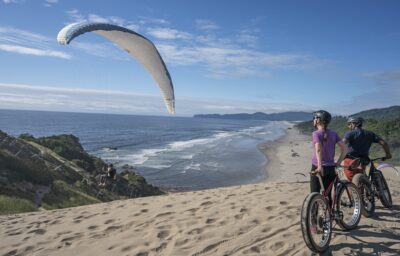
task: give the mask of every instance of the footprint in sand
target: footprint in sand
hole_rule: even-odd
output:
[[[51,225],[59,224],[61,222],[59,220],[55,220],[49,223]]]
[[[250,252],[248,253],[252,254],[257,253],[257,254],[261,252],[260,248],[258,246],[254,246],[250,248]]]
[[[150,210],[146,209],[142,209],[141,212],[144,213],[148,212]]]
[[[203,229],[199,228],[194,228],[196,229],[193,229],[187,233],[190,235],[195,234],[199,234],[203,232]]]
[[[105,220],[104,224],[109,224],[115,221],[112,219],[110,219],[106,221]]]
[[[218,223],[221,227],[222,226],[226,225],[227,222],[224,220],[223,220]]]
[[[187,211],[193,213],[197,212],[198,208],[193,208],[186,210]]]
[[[265,208],[267,211],[271,211],[275,209],[277,207],[275,206],[268,206]]]
[[[158,254],[159,253],[167,247],[167,243],[162,243],[161,245],[155,248],[155,250]]]
[[[176,247],[177,245],[178,247],[183,245],[190,241],[189,239],[185,239],[183,240],[177,240],[175,243]]]
[[[156,215],[155,219],[156,218],[167,216],[173,214],[173,212],[164,212],[166,213],[161,213],[157,215]]]
[[[3,256],[10,256],[17,255],[18,250],[13,250],[11,251],[10,251]]]
[[[238,214],[234,216],[235,219],[239,220],[243,218],[244,214],[242,213],[240,214]]]
[[[208,201],[201,203],[200,207],[201,206],[207,206],[212,204],[212,202],[211,201]]]
[[[210,218],[206,220],[206,224],[211,224],[215,222],[216,220],[217,219]]]
[[[111,226],[106,228],[105,232],[108,233],[122,228],[122,226],[120,225],[114,225],[116,226]]]
[[[165,230],[160,231],[157,235],[157,237],[160,239],[164,239],[169,236],[170,232],[169,234],[169,231]]]
[[[240,211],[242,213],[244,213],[248,211],[246,208],[241,208]]]
[[[267,227],[261,230],[263,231],[260,232],[267,233],[268,232],[273,228]]]
[[[98,226],[94,225],[92,225],[88,227],[89,230],[93,230],[98,228]]]
[[[28,234],[32,233],[40,235],[42,235],[46,233],[46,230],[44,229],[34,229],[36,230],[29,231]]]
[[[276,242],[272,244],[269,248],[273,251],[276,251],[282,248],[285,244],[284,242],[280,241],[281,242]]]
[[[279,201],[280,205],[285,205],[289,204],[285,201],[280,201],[280,203]]]
[[[121,249],[121,252],[126,252],[131,250],[135,247],[132,245],[128,245],[130,246],[126,246]]]

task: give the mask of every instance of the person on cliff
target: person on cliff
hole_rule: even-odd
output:
[[[99,186],[106,186],[107,180],[114,180],[116,177],[116,170],[113,166],[113,164],[108,164],[107,168],[106,169],[106,174],[101,175],[100,180]]]

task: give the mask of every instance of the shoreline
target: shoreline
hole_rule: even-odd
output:
[[[294,127],[295,123],[291,123],[289,127],[285,129],[285,134],[277,140],[263,142],[257,145],[258,149],[265,155],[267,162],[264,167],[264,170],[266,174],[266,178],[263,182],[294,182],[302,180],[308,180],[308,173],[311,167],[312,146],[311,141],[308,136],[301,134],[299,130]]]

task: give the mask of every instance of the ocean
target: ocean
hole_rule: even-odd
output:
[[[126,164],[133,166],[150,183],[157,186],[185,190],[193,190],[254,183],[266,178],[264,167],[267,161],[265,157],[257,148],[258,143],[275,140],[284,135],[284,131],[288,126],[288,122],[274,122],[254,120],[239,120],[205,119],[186,117],[101,114],[75,113],[11,110],[0,110],[0,130],[14,136],[24,133],[28,133],[36,137],[65,134],[72,134],[78,137],[83,146],[89,153],[99,157],[109,163],[113,163],[119,171]]]

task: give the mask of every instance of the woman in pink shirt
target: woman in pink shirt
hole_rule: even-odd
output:
[[[346,154],[346,149],[345,145],[340,138],[336,132],[328,128],[328,126],[331,120],[331,115],[328,111],[320,110],[315,112],[314,111],[313,123],[316,130],[312,134],[312,142],[314,149],[312,160],[312,165],[311,172],[320,172],[321,174],[324,187],[327,188],[331,182],[336,178],[335,166],[339,166]],[[317,176],[311,176],[310,184],[311,192],[320,192],[321,187]],[[337,143],[341,150],[341,154],[338,160],[335,162],[334,158],[335,154],[335,147]]]

